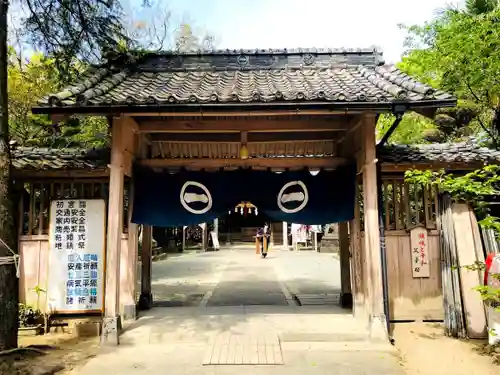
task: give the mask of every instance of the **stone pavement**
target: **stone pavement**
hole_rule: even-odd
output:
[[[156,308],[141,314],[141,318],[128,326],[121,337],[121,345],[116,348],[102,348],[102,353],[74,372],[75,375],[182,374],[280,374],[403,374],[393,348],[387,343],[368,343],[366,328],[347,311],[337,306],[298,306],[291,297],[295,293],[331,293],[339,288],[339,264],[335,255],[307,252],[299,253],[271,250],[268,259],[262,260],[250,250],[226,251],[180,255],[155,264],[153,271],[153,291],[155,299],[184,298],[191,294],[204,294],[203,298],[195,303],[186,303],[184,307]]]

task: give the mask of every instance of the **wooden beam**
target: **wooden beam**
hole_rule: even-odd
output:
[[[330,169],[334,169],[339,166],[346,164],[348,159],[336,157],[277,157],[273,158],[227,159],[229,158],[211,159],[207,158],[203,159],[190,159],[186,158],[170,159],[147,159],[137,160],[138,164],[155,168],[180,168],[184,167],[190,169],[207,169],[230,168],[256,168],[261,169],[274,168],[285,169],[290,168],[294,169],[299,168]]]
[[[53,125],[57,125],[62,122],[70,118],[71,116],[72,115],[64,114],[52,114],[48,116]]]
[[[173,119],[163,120],[139,120],[139,131],[143,133],[187,132],[239,132],[245,130],[251,132],[303,131],[341,131],[345,130],[349,127],[351,116],[338,116],[330,119],[292,120],[288,119],[284,120],[275,119],[271,120],[267,119],[257,120],[259,119],[225,120],[214,119],[186,120],[177,120]]]
[[[263,132],[248,132],[244,130],[239,133],[200,133],[196,132],[178,133],[159,133],[151,134],[151,138],[152,142],[184,142],[189,143],[212,142],[237,143],[241,143],[241,134],[247,134],[247,138],[246,143],[284,142],[323,141],[336,139],[339,132],[335,131],[327,131],[281,132],[277,133]]]
[[[362,127],[364,123],[364,116],[354,116],[351,120],[347,130],[343,133],[336,140],[341,156],[352,157],[360,150],[361,146],[361,137]]]
[[[139,143],[137,137],[138,139],[138,126],[136,122],[133,118],[129,117],[123,117],[117,125],[123,127],[122,131],[124,139],[123,141],[124,145],[124,157],[123,164],[124,172],[126,176],[131,177],[132,173],[132,167],[136,154]]]
[[[262,109],[251,111],[225,111],[203,112],[201,107],[199,112],[182,112],[178,111],[162,112],[123,112],[122,114],[127,116],[140,117],[190,117],[209,118],[225,116],[238,117],[255,117],[278,116],[345,116],[363,113],[364,110],[351,109],[347,110],[334,110],[326,109],[304,110],[300,109],[286,110],[266,110]]]
[[[13,178],[21,180],[35,180],[40,181],[40,179],[81,179],[83,180],[88,179],[92,179],[109,177],[109,168],[104,168],[103,169],[87,170],[65,170],[59,171],[35,170],[13,169]]]
[[[336,131],[301,131],[303,132],[296,131],[298,132],[278,133],[269,133],[257,132],[249,133],[248,143],[269,142],[299,142],[306,141],[310,142],[315,141],[325,141],[337,139],[340,134],[343,134]]]
[[[414,169],[421,170],[440,170],[442,169],[450,171],[472,171],[481,168],[485,165],[479,162],[467,163],[445,163],[441,162],[431,163],[388,163],[381,161],[381,168],[382,172],[389,173],[404,173],[405,171]]]

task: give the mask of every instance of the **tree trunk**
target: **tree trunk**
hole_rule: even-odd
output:
[[[500,108],[498,107],[496,108],[495,108],[493,117],[492,122],[492,133],[494,138],[493,141],[496,148],[499,149],[500,147]]]
[[[0,241],[0,257],[7,257],[12,256],[11,250],[17,253],[17,234],[14,223],[15,214],[12,203],[11,158],[10,160],[7,88],[7,24],[8,0],[0,0],[0,239],[8,245],[9,249]],[[18,321],[18,282],[15,265],[11,264],[4,265],[0,264],[0,351],[17,347]]]

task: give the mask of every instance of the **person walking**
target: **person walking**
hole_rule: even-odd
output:
[[[257,232],[257,237],[261,238],[260,239],[261,253],[261,258],[266,258],[269,244],[270,237],[270,233],[268,224],[266,223],[263,228],[259,228]]]

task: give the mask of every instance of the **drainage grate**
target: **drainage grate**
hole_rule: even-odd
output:
[[[293,298],[300,306],[313,305],[340,305],[340,294],[293,294]]]
[[[283,359],[280,342],[277,334],[269,333],[258,334],[254,333],[250,334],[238,334],[224,333],[216,337],[213,345],[208,350],[203,365],[283,365]]]
[[[200,305],[201,302],[205,294],[188,294],[190,295],[179,296],[175,296],[170,299],[157,301],[154,301],[153,306],[156,307],[192,307]]]

